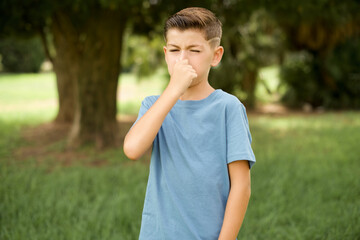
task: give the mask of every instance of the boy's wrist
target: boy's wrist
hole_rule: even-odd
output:
[[[165,94],[169,97],[175,98],[177,100],[183,95],[185,91],[182,91],[182,89],[180,89],[176,86],[172,84],[171,85],[171,81],[164,91],[163,94]]]

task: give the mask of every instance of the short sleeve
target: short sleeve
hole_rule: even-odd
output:
[[[158,98],[158,96],[148,96],[150,97],[146,97],[142,102],[141,105],[136,121],[135,120],[134,124],[146,113],[155,102]]]
[[[250,169],[256,161],[251,145],[252,139],[251,134],[249,128],[248,119],[246,114],[246,110],[243,104],[236,98],[228,104],[226,111],[226,126],[227,148],[227,162],[228,164],[234,161],[241,160],[248,160],[249,164]]]

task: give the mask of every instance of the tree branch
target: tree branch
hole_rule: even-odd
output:
[[[42,27],[39,31],[40,37],[41,37],[41,41],[42,41],[45,52],[45,53],[47,57],[50,61],[52,64],[53,62],[53,56],[51,56],[51,55],[47,39],[46,38],[46,34],[43,28]]]

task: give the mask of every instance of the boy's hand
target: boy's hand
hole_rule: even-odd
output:
[[[197,76],[197,74],[193,67],[189,64],[187,59],[182,59],[184,60],[177,61],[172,70],[171,77],[169,85],[178,95],[179,93],[179,97],[183,95],[192,82]]]

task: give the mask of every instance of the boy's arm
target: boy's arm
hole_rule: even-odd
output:
[[[230,180],[231,183],[229,196],[227,201],[223,223],[220,234],[218,240],[235,240],[237,236],[243,221],[249,200],[250,196],[251,189],[250,184],[250,171],[248,161],[244,160],[232,162],[228,165]]]
[[[195,70],[188,64],[188,60],[182,60],[176,63],[172,72],[170,81],[167,87],[157,101],[153,105],[136,123],[128,132],[125,138],[123,148],[127,157],[133,160],[137,159],[143,155],[152,144],[165,118],[169,112],[190,85],[193,79],[197,77]]]

